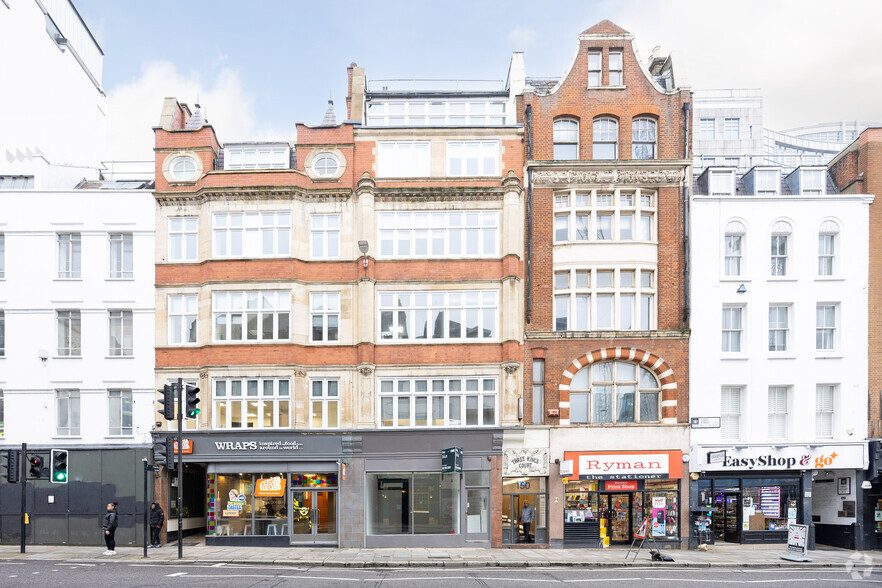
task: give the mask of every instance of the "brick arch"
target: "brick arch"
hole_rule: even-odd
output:
[[[648,351],[634,348],[626,348],[616,347],[599,349],[583,355],[574,360],[562,374],[558,385],[559,397],[560,425],[568,425],[570,416],[570,384],[578,371],[594,363],[603,361],[620,360],[627,361],[647,368],[658,378],[661,389],[661,424],[675,424],[677,420],[677,384],[673,370],[664,359]]]

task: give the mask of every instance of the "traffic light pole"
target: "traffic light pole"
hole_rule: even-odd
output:
[[[21,542],[20,549],[22,554],[26,553],[26,494],[28,465],[27,450],[27,444],[22,442],[21,473],[19,479],[21,486]]]
[[[182,528],[182,505],[183,483],[183,439],[182,435],[183,407],[185,396],[182,378],[178,378],[177,385],[177,445],[177,480],[178,484],[177,495],[177,511],[178,527],[177,532],[178,536],[177,540],[178,544],[178,559],[183,559],[182,548],[182,541],[183,537]]]

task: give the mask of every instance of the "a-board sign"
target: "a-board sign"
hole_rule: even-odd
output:
[[[639,539],[645,539],[648,531],[649,525],[649,518],[644,518],[639,528],[634,534],[634,538]]]
[[[807,551],[807,545],[808,525],[792,524],[788,526],[787,553],[792,553],[805,555]]]

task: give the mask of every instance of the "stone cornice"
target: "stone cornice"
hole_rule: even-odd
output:
[[[634,162],[600,161],[534,161],[528,162],[528,169],[532,170],[532,183],[538,186],[581,186],[592,185],[607,186],[612,185],[655,186],[680,186],[686,178],[686,171],[691,162],[687,160],[643,160]]]
[[[307,189],[299,187],[204,187],[192,192],[154,192],[154,197],[160,205],[172,205],[181,203],[194,204],[201,204],[213,201],[253,201],[260,200],[345,201],[351,197],[352,193],[349,189]]]
[[[597,340],[613,340],[658,339],[688,339],[690,335],[690,328],[680,330],[629,331],[525,331],[525,340],[569,340],[574,339]]]
[[[421,201],[444,201],[451,200],[474,201],[501,201],[507,193],[513,190],[501,187],[463,187],[441,186],[439,187],[391,187],[387,188],[379,187],[372,191],[376,200],[400,200],[405,199]]]

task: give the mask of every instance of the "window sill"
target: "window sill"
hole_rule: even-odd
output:
[[[54,280],[52,281],[61,282],[80,282],[84,280],[81,277],[79,278],[65,278],[57,277],[52,279]]]
[[[105,281],[112,282],[134,282],[135,278],[134,277],[126,278],[116,278],[108,277]]]
[[[243,345],[262,345],[285,344],[289,344],[293,342],[290,338],[285,340],[243,340],[236,341],[224,340],[214,340],[209,343],[212,345],[232,345],[236,346]],[[187,346],[194,346],[197,344],[190,344]]]
[[[616,86],[608,85],[601,85],[599,86],[585,86],[589,90],[624,90],[628,87],[624,85],[614,85]]]
[[[117,360],[120,359],[134,359],[134,355],[112,355],[114,356],[108,355],[110,356],[105,356],[105,359]]]
[[[789,276],[771,276],[767,278],[767,282],[797,282],[798,280],[797,278]]]
[[[739,276],[729,276],[724,276],[719,278],[720,283],[721,282],[744,283],[751,283],[752,279]]]
[[[836,276],[816,276],[813,281],[820,282],[844,282],[847,278]]]
[[[108,435],[104,437],[106,438],[104,439],[114,440],[129,440],[134,439],[134,435]]]
[[[720,359],[724,361],[742,361],[750,359],[749,355],[742,353],[732,353],[724,352]]]
[[[816,354],[815,359],[821,359],[819,360],[830,359],[843,359],[844,356],[836,352],[832,352],[828,354],[818,353]]]
[[[81,359],[84,357],[81,355],[55,355],[57,356],[52,356],[52,359],[68,360],[77,359]]]
[[[778,355],[772,354],[767,357],[768,359],[773,360],[778,360],[776,359],[785,360],[794,360],[798,358],[794,355]]]
[[[164,263],[171,264],[197,264],[201,262],[197,259],[167,259],[161,261],[160,265]]]
[[[57,435],[52,437],[54,438],[52,439],[69,440],[74,440],[81,439],[84,437],[80,436],[61,436]]]

